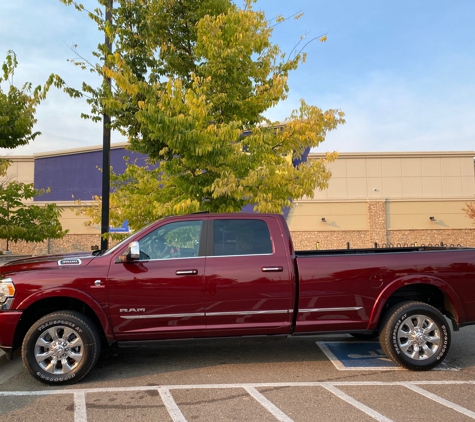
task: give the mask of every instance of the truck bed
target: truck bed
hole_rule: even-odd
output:
[[[427,251],[444,251],[466,249],[475,249],[456,246],[412,246],[410,247],[397,247],[375,248],[347,249],[309,250],[301,250],[295,251],[296,256],[302,258],[314,256],[329,255],[341,255],[364,254],[398,253],[418,252]]]

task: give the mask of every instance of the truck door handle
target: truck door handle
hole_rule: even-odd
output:
[[[263,272],[281,272],[283,271],[283,267],[282,266],[279,266],[275,267],[262,267],[261,270]]]
[[[196,275],[198,274],[198,270],[194,269],[190,269],[192,270],[178,270],[176,271],[176,275]]]

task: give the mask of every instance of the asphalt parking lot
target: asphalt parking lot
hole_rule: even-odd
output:
[[[454,334],[453,344],[445,367],[427,372],[413,372],[384,366],[373,368],[362,365],[357,369],[338,368],[317,343],[347,343],[350,359],[363,360],[366,366],[371,358],[385,362],[376,343],[370,344],[369,349],[361,349],[361,343],[347,337],[304,337],[275,342],[265,342],[245,340],[217,341],[112,350],[105,352],[92,372],[80,383],[67,387],[48,387],[34,380],[24,371],[18,358],[0,369],[0,421],[31,421],[30,417],[79,421],[129,421],[133,418],[143,421],[307,421],[366,420],[399,421],[432,419],[437,420],[466,421],[475,419],[475,357],[473,352],[475,344],[475,327],[469,327]]]
[[[356,420],[377,420],[382,421],[405,420],[423,420],[428,417],[438,420],[475,420],[475,408],[471,398],[475,392],[475,385],[473,381],[355,382],[325,382],[187,385],[99,388],[0,393],[0,399],[8,398],[1,407],[7,412],[2,416],[8,416],[10,420],[27,420],[32,411],[41,414],[46,408],[50,417],[65,420],[64,413],[72,416],[74,421],[119,421],[137,417],[144,421],[168,420],[178,422],[219,420],[248,421],[269,421]]]

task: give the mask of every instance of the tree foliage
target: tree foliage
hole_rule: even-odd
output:
[[[46,239],[61,238],[68,232],[63,231],[59,219],[62,209],[54,204],[48,204],[41,206],[30,204],[23,202],[26,200],[32,199],[36,196],[41,195],[44,191],[34,189],[33,184],[27,184],[16,181],[12,181],[8,183],[0,186],[0,238],[9,241],[17,242],[21,240],[28,242],[40,242]]]
[[[461,208],[463,209],[461,210],[465,212],[467,217],[471,219],[473,224],[475,225],[475,202],[471,201],[465,203],[465,208]]]
[[[42,206],[24,203],[40,195],[45,191],[35,189],[33,184],[28,184],[9,180],[6,176],[10,161],[0,157],[0,177],[4,177],[0,184],[0,239],[7,239],[7,250],[9,241],[16,242],[20,240],[28,242],[40,242],[49,238],[62,238],[67,232],[62,230],[59,220],[62,210],[54,204]],[[40,85],[33,89],[31,83],[26,83],[20,88],[16,87],[13,82],[14,73],[18,64],[15,52],[9,51],[2,67],[3,75],[0,79],[0,148],[14,149],[18,146],[27,144],[35,139],[40,133],[32,131],[36,122],[35,115],[37,105],[45,98],[49,88],[53,85],[59,86],[65,83],[54,75],[50,76],[44,86]],[[9,85],[8,91],[4,94],[1,83]]]
[[[33,131],[36,120],[35,116],[36,108],[42,100],[44,100],[48,91],[52,85],[58,86],[64,86],[67,91],[72,94],[65,85],[63,80],[57,76],[52,74],[43,86],[39,85],[34,88],[30,82],[26,82],[19,88],[14,85],[14,76],[18,63],[16,55],[13,51],[9,51],[2,66],[2,76],[0,76],[0,148],[14,149],[19,146],[27,144],[35,139],[41,132]],[[1,85],[8,85],[8,89],[4,92]]]
[[[98,120],[104,112],[113,117],[112,126],[128,136],[131,149],[149,155],[150,168],[141,168],[129,162],[123,175],[112,174],[111,219],[119,222],[126,218],[134,229],[164,215],[204,210],[223,212],[239,211],[244,205],[253,204],[257,212],[279,212],[291,203],[291,199],[313,194],[314,188],[326,188],[330,175],[325,166],[337,154],[329,154],[325,160],[313,160],[294,166],[293,161],[300,158],[307,150],[320,144],[328,131],[343,123],[343,113],[338,110],[322,110],[303,101],[283,123],[270,121],[264,117],[265,112],[287,98],[289,74],[305,61],[305,54],[297,47],[291,55],[286,55],[271,40],[273,28],[263,12],[252,9],[254,1],[248,0],[240,7],[228,0],[115,0],[110,23],[105,21],[99,8],[88,14],[114,43],[114,53],[109,52],[102,43],[95,54],[103,62],[91,66],[92,70],[112,80],[112,86],[105,82],[98,89],[84,84],[82,89],[90,98],[91,114],[83,116]],[[80,11],[83,7],[71,0],[60,0],[66,4],[74,4]],[[87,62],[80,60],[75,63],[84,68],[89,67]],[[108,1],[100,0],[102,6]]]
[[[14,71],[17,66],[17,62],[16,55],[10,51],[7,55],[6,59],[2,67],[3,77],[0,78],[0,148],[14,148],[18,146],[27,144],[34,139],[39,133],[33,131],[33,127],[36,122],[35,114],[39,89],[30,94],[32,88],[31,83],[24,84],[20,89],[13,85],[13,81]],[[8,92],[4,93],[2,89],[1,83],[9,82],[9,87]]]

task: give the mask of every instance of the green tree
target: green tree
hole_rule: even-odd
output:
[[[2,66],[2,75],[0,75],[0,148],[14,149],[19,146],[27,144],[38,136],[40,132],[33,132],[33,128],[36,122],[35,114],[36,108],[42,100],[44,100],[49,89],[53,85],[58,86],[64,86],[67,91],[72,95],[74,91],[69,91],[62,80],[57,75],[51,75],[43,86],[39,85],[34,88],[30,82],[25,83],[21,88],[16,87],[13,82],[15,71],[18,65],[16,54],[12,51],[9,51]],[[1,84],[8,85],[8,91],[4,92]]]
[[[41,242],[47,239],[62,238],[68,232],[62,230],[59,219],[62,209],[54,204],[48,204],[41,206],[29,204],[23,201],[30,200],[44,192],[45,191],[34,189],[33,184],[27,184],[15,181],[12,181],[4,185],[0,186],[0,238],[7,240],[7,251],[9,242],[25,241],[28,242]]]
[[[12,241],[40,242],[49,238],[61,238],[68,232],[63,230],[59,221],[62,209],[53,204],[42,206],[34,205],[24,202],[42,194],[45,190],[36,190],[33,185],[9,180],[6,176],[10,161],[0,157],[0,176],[3,180],[0,184],[0,239],[5,239],[8,243]],[[38,136],[40,132],[33,132],[33,127],[36,122],[35,115],[37,105],[44,99],[51,85],[62,85],[62,81],[52,74],[44,86],[38,86],[33,90],[31,83],[27,83],[18,89],[13,83],[14,72],[18,64],[15,53],[10,50],[2,67],[3,75],[0,79],[0,147],[10,149],[27,144]],[[4,93],[1,83],[9,85],[8,92]]]
[[[316,147],[324,140],[326,133],[344,122],[341,110],[323,111],[302,101],[300,106],[282,124],[267,120],[263,114],[288,96],[288,76],[305,60],[306,54],[297,46],[292,55],[286,55],[271,40],[273,28],[263,12],[254,10],[252,0],[246,0],[242,8],[227,0],[115,0],[111,22],[105,22],[98,8],[88,14],[114,42],[113,55],[102,43],[95,54],[102,62],[91,67],[94,71],[112,80],[112,88],[106,82],[96,89],[84,84],[83,91],[90,96],[91,114],[84,117],[99,119],[104,112],[113,117],[112,126],[128,136],[131,149],[149,155],[151,167],[142,169],[130,162],[124,175],[112,175],[114,190],[111,199],[111,221],[128,219],[132,228],[137,228],[163,215],[205,210],[221,212],[239,211],[244,205],[252,204],[258,212],[279,212],[291,203],[291,199],[313,194],[315,188],[326,189],[330,175],[325,164],[335,159],[336,154],[329,154],[325,160],[313,160],[294,167],[292,161],[301,157],[308,148]],[[82,6],[70,0],[60,0],[81,10]],[[80,60],[75,63],[88,68],[88,63]],[[88,212],[98,220],[97,209]],[[108,1],[100,0],[102,6]]]
[[[31,83],[27,83],[20,89],[13,85],[13,81],[14,71],[18,63],[15,54],[9,51],[2,67],[3,77],[0,77],[0,84],[9,82],[9,87],[8,92],[4,93],[0,86],[0,148],[14,148],[21,145],[25,145],[36,138],[39,132],[33,132],[33,127],[36,122],[35,115],[38,95],[42,92],[37,87],[31,96],[32,87]]]

